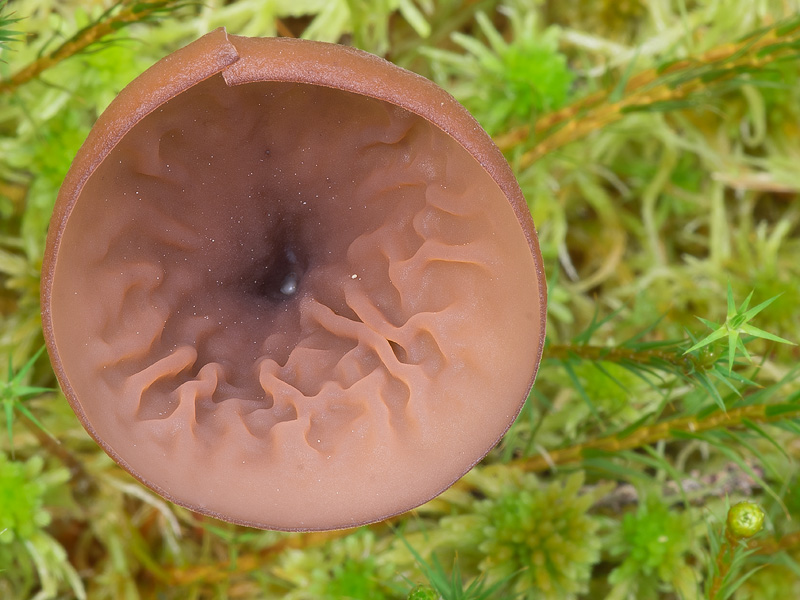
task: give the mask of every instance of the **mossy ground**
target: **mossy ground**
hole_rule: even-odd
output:
[[[367,599],[438,598],[791,598],[800,596],[800,490],[796,462],[800,456],[800,385],[797,347],[773,339],[800,340],[800,2],[785,0],[209,0],[203,3],[90,0],[14,0],[0,10],[0,353],[11,372],[0,388],[5,420],[0,445],[0,598],[184,599],[227,598]],[[95,119],[124,85],[163,55],[223,24],[232,33],[255,36],[291,35],[347,43],[387,57],[440,83],[466,105],[492,134],[516,171],[537,225],[549,283],[548,343],[536,386],[517,423],[487,459],[445,494],[407,515],[357,531],[305,534],[263,532],[227,525],[168,504],[128,477],[88,438],[60,393],[45,355],[35,356],[42,344],[38,289],[45,232],[60,181]],[[725,529],[727,509],[745,499],[766,512],[763,531],[748,539]]]

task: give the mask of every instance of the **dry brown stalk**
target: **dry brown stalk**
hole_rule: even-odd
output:
[[[0,93],[11,93],[24,84],[38,77],[41,73],[68,58],[82,51],[117,30],[121,27],[145,19],[164,6],[153,4],[153,6],[135,10],[135,5],[128,6],[104,19],[82,29],[52,52],[37,59],[13,75],[10,79],[0,82]],[[167,5],[175,3],[170,0]]]
[[[555,466],[581,461],[586,451],[618,452],[637,448],[676,437],[675,433],[700,433],[711,430],[732,428],[740,426],[746,421],[762,423],[783,419],[800,418],[800,406],[795,410],[772,415],[768,411],[769,405],[755,404],[732,409],[726,412],[718,411],[706,417],[698,419],[695,415],[673,419],[650,425],[644,425],[624,436],[615,434],[531,457],[513,461],[514,464],[528,471],[535,472],[545,471]]]
[[[290,549],[304,549],[322,545],[334,539],[344,537],[354,531],[350,529],[321,532],[314,532],[294,534],[287,537],[257,553],[240,555],[234,560],[181,568],[169,569],[168,574],[172,585],[183,586],[198,583],[211,584],[226,580],[238,574],[245,574],[261,569],[273,558]]]
[[[544,359],[565,360],[574,357],[586,360],[596,361],[601,360],[612,362],[630,361],[639,364],[646,365],[658,360],[689,370],[701,366],[698,360],[692,355],[686,355],[682,356],[673,351],[656,349],[640,350],[634,350],[623,347],[613,347],[571,344],[558,345],[553,344],[546,347],[544,354]]]
[[[760,57],[756,56],[759,51],[774,44],[796,39],[796,29],[781,37],[774,28],[755,41],[749,40],[721,45],[699,56],[678,61],[663,69],[648,69],[627,80],[621,100],[608,102],[616,89],[610,88],[596,92],[566,107],[545,115],[538,119],[533,129],[526,125],[499,136],[494,140],[502,150],[508,151],[530,139],[534,140],[560,126],[557,130],[537,143],[520,157],[519,166],[524,168],[556,149],[582,138],[599,129],[622,119],[625,115],[625,111],[637,106],[645,106],[653,103],[682,100],[708,85],[698,77],[675,87],[658,80],[701,66],[718,65],[727,68],[748,66],[755,68],[763,66],[782,54],[778,52]]]

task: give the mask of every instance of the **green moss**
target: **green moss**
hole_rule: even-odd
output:
[[[636,511],[624,515],[612,552],[623,559],[621,564],[610,573],[609,582],[613,585],[612,598],[658,598],[661,588],[680,590],[687,584],[692,585],[692,581],[679,581],[689,571],[687,561],[696,547],[696,531],[690,514],[667,506],[653,495],[640,504]]]
[[[573,79],[565,57],[558,49],[559,29],[541,27],[535,14],[523,2],[513,1],[504,4],[501,10],[507,16],[510,30],[508,42],[486,14],[478,12],[477,21],[480,32],[489,44],[484,45],[477,38],[458,33],[453,34],[453,41],[467,52],[463,54],[430,49],[425,52],[434,63],[433,68],[440,82],[452,86],[457,98],[469,109],[490,133],[497,133],[503,127],[532,121],[538,115],[559,108],[566,102]],[[456,83],[452,79],[457,71],[459,79]]]
[[[379,560],[374,533],[365,530],[333,542],[323,549],[287,552],[274,572],[279,578],[294,586],[283,597],[296,600],[375,600],[399,598],[391,582],[396,574]]]
[[[48,487],[42,476],[44,462],[39,456],[33,457],[25,462],[13,461],[0,452],[0,543],[9,543],[16,539],[28,539],[39,529],[50,523],[50,515],[44,508],[43,497]]]
[[[491,581],[511,580],[513,592],[525,598],[564,599],[574,598],[586,591],[593,565],[599,561],[601,544],[597,534],[599,521],[588,512],[597,497],[592,493],[581,493],[584,479],[580,472],[559,481],[544,485],[533,475],[502,476],[501,480],[487,481],[488,486],[481,488],[492,497],[476,503],[473,516],[455,517],[442,521],[445,528],[458,530],[462,522],[469,522],[470,534],[461,538],[475,540],[480,556],[479,570]],[[465,547],[460,550],[467,554],[471,548]]]

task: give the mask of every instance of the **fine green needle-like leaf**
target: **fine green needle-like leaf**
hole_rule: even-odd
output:
[[[780,297],[780,294],[771,298],[748,310],[746,304],[740,308],[739,313],[743,315],[746,320],[751,320],[754,316],[762,311]],[[748,295],[748,300],[752,295],[752,291],[749,297]]]
[[[623,97],[629,81],[634,72],[634,68],[639,58],[640,48],[637,48],[632,58],[629,62],[622,76],[609,96],[608,101],[614,103],[619,102]]]
[[[13,414],[14,406],[12,402],[4,398],[4,411],[6,419],[6,423],[7,433],[11,450],[12,456],[14,456],[13,429],[14,416]]]
[[[561,361],[563,367],[576,390],[582,399],[587,405],[592,414],[600,421],[600,415],[594,403],[587,393],[583,385],[580,381],[571,364],[567,359],[566,361]]]
[[[797,344],[790,341],[770,333],[748,324],[744,324],[740,329],[744,332],[754,336],[776,342],[795,346]]]
[[[710,344],[726,336],[726,331],[723,329],[718,329],[707,336],[684,352],[684,354],[687,354]]]
[[[790,456],[784,447],[771,435],[761,426],[754,422],[748,419],[744,419],[742,422],[745,427],[753,431],[759,435],[770,444],[784,456],[788,459],[791,460]]]

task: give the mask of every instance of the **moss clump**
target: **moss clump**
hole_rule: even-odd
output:
[[[323,548],[302,551],[294,550],[288,551],[274,573],[292,588],[282,597],[292,600],[377,600],[399,598],[390,584],[396,572],[381,565],[378,559],[379,551],[375,546],[376,540],[374,533],[365,530],[332,542]]]
[[[601,541],[597,534],[599,521],[588,512],[596,500],[596,493],[580,494],[585,479],[582,473],[576,473],[561,481],[543,485],[534,475],[515,473],[513,478],[503,482],[489,480],[482,490],[489,498],[476,503],[473,515],[443,519],[443,527],[460,530],[462,521],[469,520],[471,529],[481,536],[476,546],[481,555],[478,568],[491,581],[512,581],[512,591],[522,598],[563,600],[576,597],[587,590],[593,565],[599,561]],[[462,548],[462,552],[469,553],[469,548]]]
[[[535,12],[531,11],[525,2],[510,1],[503,4],[501,10],[508,20],[508,31],[499,31],[486,14],[478,12],[476,20],[481,36],[488,41],[486,46],[476,38],[457,32],[452,35],[452,40],[464,50],[466,54],[427,48],[424,53],[432,59],[434,75],[440,83],[451,88],[455,95],[478,118],[489,133],[498,133],[511,124],[529,123],[540,114],[560,108],[568,99],[574,76],[568,66],[566,56],[559,51],[559,28],[543,28]],[[461,77],[459,84],[452,84],[455,77]]]
[[[694,549],[696,534],[689,514],[672,509],[653,496],[641,503],[636,512],[625,514],[612,553],[624,557],[623,563],[610,574],[609,581],[613,586],[610,598],[657,598],[662,588],[671,586],[680,591],[684,597],[695,597],[697,588],[691,569],[687,565],[687,557]]]
[[[10,543],[16,539],[27,540],[39,529],[48,525],[51,519],[49,514],[43,507],[43,498],[48,486],[42,475],[44,462],[41,457],[35,456],[24,462],[9,460],[4,453],[0,453],[0,543]]]

